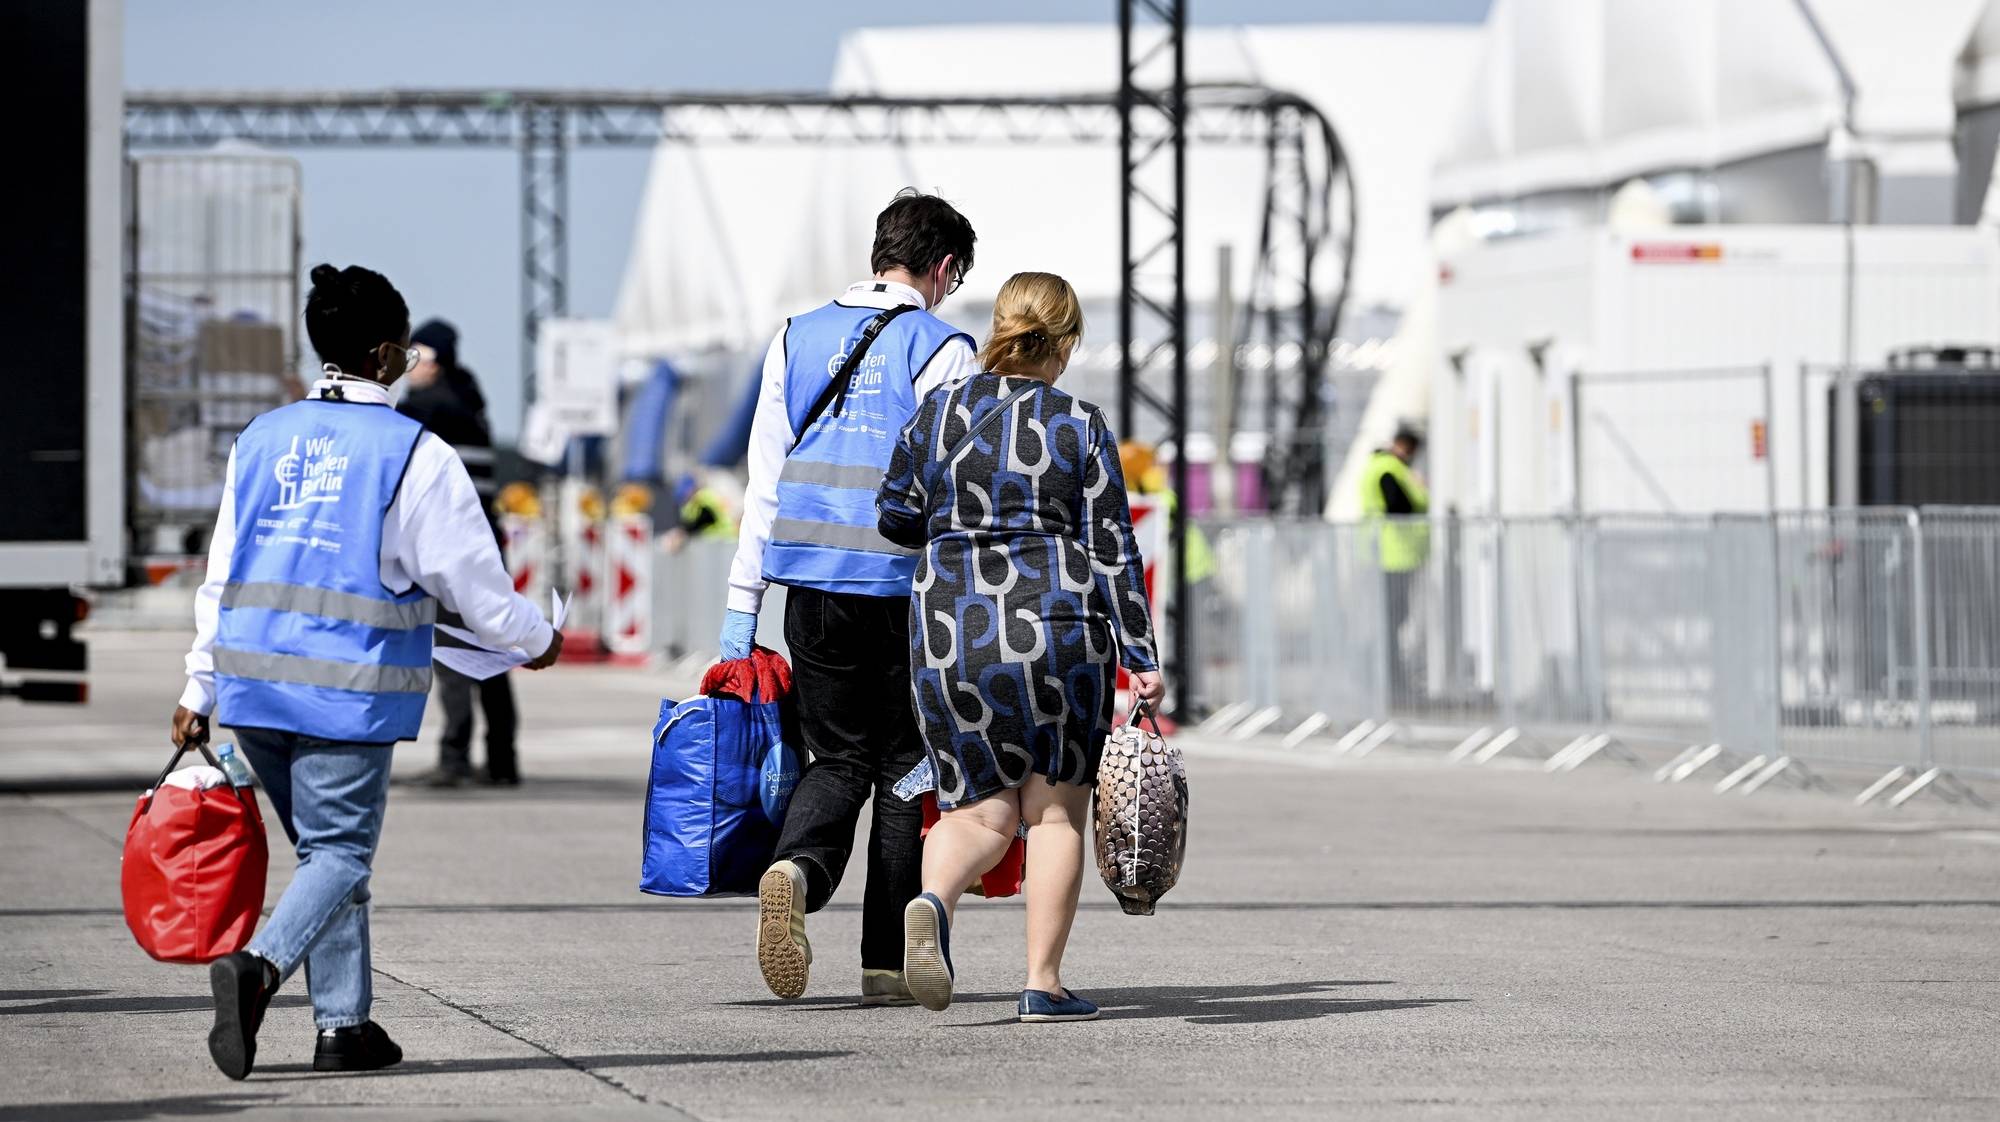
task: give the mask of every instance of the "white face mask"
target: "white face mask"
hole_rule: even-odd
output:
[[[399,380],[415,370],[422,360],[417,346],[405,347],[395,344],[383,344],[383,346],[394,347],[402,352],[402,365],[391,381]],[[370,380],[361,375],[348,373],[335,363],[322,363],[321,372],[329,377],[365,381]],[[385,376],[392,368],[389,363],[381,362],[382,369]],[[380,363],[380,345],[375,350]]]

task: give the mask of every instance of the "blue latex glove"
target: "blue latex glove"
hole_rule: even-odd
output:
[[[725,660],[745,659],[750,656],[755,639],[758,617],[754,614],[731,609],[726,612],[720,639],[721,657]]]

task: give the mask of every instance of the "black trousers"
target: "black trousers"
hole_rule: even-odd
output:
[[[1405,633],[1411,616],[1420,575],[1418,571],[1384,572],[1387,613],[1386,647],[1389,659],[1389,683],[1391,705],[1411,705],[1420,701],[1426,688],[1423,640],[1421,636],[1406,640]]]
[[[902,801],[891,788],[924,757],[924,746],[912,709],[908,599],[845,595],[795,587],[788,592],[784,633],[791,652],[801,736],[812,755],[790,802],[775,854],[800,862],[807,878],[807,911],[822,909],[838,886],[852,852],[861,808],[873,795],[861,953],[863,969],[902,969],[902,909],[921,889],[921,800]]]
[[[470,747],[473,731],[473,695],[477,693],[486,718],[486,755],[489,777],[499,781],[519,780],[516,746],[518,719],[509,674],[503,673],[480,682],[440,664],[434,664],[434,674],[447,720],[440,746],[439,770],[464,775],[471,775]]]

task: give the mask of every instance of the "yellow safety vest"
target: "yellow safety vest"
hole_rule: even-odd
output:
[[[1186,569],[1187,579],[1190,584],[1199,583],[1212,577],[1216,570],[1216,563],[1212,549],[1206,536],[1196,523],[1190,519],[1186,529],[1186,548],[1187,554]],[[1169,488],[1160,492],[1166,502],[1166,512],[1170,518],[1177,512],[1179,502],[1177,493]]]
[[[738,528],[725,506],[713,492],[705,487],[696,491],[682,507],[681,514],[683,523],[693,523],[705,509],[713,515],[713,520],[698,533],[699,537],[736,539],[738,535]]]
[[[1362,479],[1362,506],[1369,519],[1379,523],[1379,558],[1382,569],[1388,572],[1409,572],[1421,567],[1427,557],[1429,545],[1429,528],[1427,524],[1408,521],[1389,521],[1381,484],[1385,476],[1393,478],[1409,498],[1417,515],[1428,512],[1429,502],[1428,492],[1400,458],[1387,451],[1377,451],[1372,456]]]

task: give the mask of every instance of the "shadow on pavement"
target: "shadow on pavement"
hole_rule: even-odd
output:
[[[94,1102],[31,1104],[16,1106],[0,1106],[0,1122],[67,1122],[71,1120],[90,1120],[94,1122],[126,1122],[139,1119],[218,1116],[238,1113],[271,1103],[280,1096],[261,1094],[217,1094],[119,1102]]]
[[[1152,986],[1086,989],[1083,994],[1104,1009],[1106,1019],[1134,1020],[1178,1018],[1203,1025],[1243,1025],[1309,1020],[1321,1017],[1422,1008],[1469,1000],[1456,998],[1368,999],[1334,996],[1351,987],[1395,985],[1389,980],[1338,980],[1223,986]],[[787,1008],[817,1012],[864,1008],[852,997],[824,997],[795,1000],[761,999],[723,1003],[732,1006]],[[963,993],[955,996],[954,1005],[1017,1003],[1017,993]],[[948,1027],[986,1027],[1017,1024],[1012,1015],[999,1020],[957,1024]]]
[[[453,1060],[407,1060],[391,1068],[367,1074],[372,1077],[503,1072],[509,1071],[565,1069],[589,1071],[634,1067],[659,1067],[701,1064],[752,1063],[775,1063],[844,1058],[855,1054],[847,1050],[802,1050],[711,1054],[612,1054],[565,1057],[543,1054],[514,1057],[476,1058]],[[306,1079],[320,1081],[338,1077],[312,1071],[310,1063],[260,1065],[250,1078],[257,1080],[270,1076],[284,1077],[270,1081]]]
[[[531,802],[543,799],[567,801],[610,799],[643,799],[647,790],[646,777],[642,770],[638,775],[618,778],[552,774],[527,776],[519,786],[488,786],[475,783],[453,788],[428,787],[416,777],[399,776],[391,781],[398,803],[503,802]]]
[[[23,777],[0,780],[0,795],[47,795],[119,793],[136,796],[151,785],[158,773],[108,771],[83,775],[40,777]]]
[[[107,992],[96,990],[0,990],[0,1000],[29,1001],[33,1004],[0,1006],[0,1017],[37,1014],[116,1013],[133,1014],[157,1014],[213,1010],[213,999],[209,996],[91,996]],[[309,1004],[309,998],[302,994],[280,994],[273,999],[272,1007],[304,1006]]]

